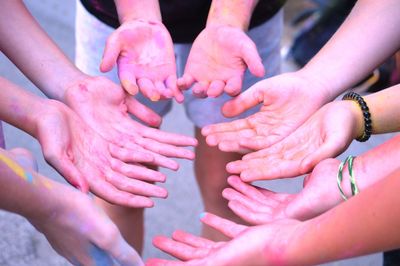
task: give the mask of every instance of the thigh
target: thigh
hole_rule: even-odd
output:
[[[111,71],[103,74],[99,69],[105,44],[108,37],[115,29],[107,25],[88,12],[83,6],[79,0],[77,0],[76,6],[75,31],[75,63],[78,68],[85,73],[94,76],[104,76],[118,84],[120,83],[117,73],[116,67]],[[154,102],[151,101],[142,95],[140,94],[135,96],[139,101],[155,111],[160,115],[163,116],[171,109],[171,101],[169,100]]]
[[[281,59],[280,54],[280,44],[283,26],[283,13],[281,9],[276,15],[266,22],[250,30],[248,34],[255,43],[264,65],[266,72],[265,76],[261,78],[254,77],[247,69],[245,73],[242,91],[246,90],[258,81],[279,74],[280,72]],[[195,97],[191,94],[187,93],[185,96],[186,100],[185,102],[187,115],[193,122],[196,126],[200,128],[210,124],[225,122],[240,118],[246,117],[258,111],[259,107],[255,107],[232,119],[224,117],[221,112],[221,109],[224,103],[232,98],[226,94],[224,94],[217,98],[212,98],[200,99]]]

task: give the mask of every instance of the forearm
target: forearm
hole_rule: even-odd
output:
[[[207,26],[212,25],[227,25],[240,28],[244,30],[248,29],[251,17],[254,9],[258,2],[258,0],[213,0],[210,9],[207,21]]]
[[[53,182],[37,175],[36,173],[25,170],[9,157],[8,153],[0,148],[0,209],[16,213],[28,218],[46,213],[50,213],[50,209],[52,208],[52,200],[50,200],[50,193],[49,189]]]
[[[380,182],[366,190],[357,196],[322,215],[309,221],[304,222],[301,227],[291,239],[289,246],[286,252],[288,264],[297,265],[313,265],[325,262],[363,255],[375,252],[388,250],[400,247],[400,238],[398,232],[398,225],[400,221],[400,197],[398,193],[398,188],[400,185],[400,172],[397,171]]]
[[[36,122],[39,118],[41,113],[46,109],[46,101],[39,97],[21,89],[16,85],[5,79],[0,76],[0,119],[12,125],[17,127],[31,135],[34,136],[36,131]]]
[[[115,0],[117,10],[120,23],[123,23],[127,21],[141,19],[153,21],[161,21],[161,15],[160,8],[158,0]]]
[[[395,0],[385,0],[381,1],[367,0],[362,0],[357,2],[349,16],[327,44],[321,50],[301,71],[301,72],[310,77],[318,80],[331,90],[332,99],[364,78],[375,68],[382,62],[400,48],[400,35],[397,34],[400,23],[400,2]]]
[[[0,49],[31,81],[49,97],[54,99],[63,100],[65,88],[72,82],[83,77],[85,75],[77,69],[43,30],[28,11],[21,0],[13,1],[0,1]]]

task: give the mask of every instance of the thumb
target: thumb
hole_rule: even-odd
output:
[[[263,102],[264,102],[264,97],[262,89],[261,81],[257,83],[236,97],[228,101],[223,105],[222,110],[223,115],[227,117],[233,117],[240,114],[253,107]]]
[[[78,170],[72,162],[67,156],[62,156],[65,157],[60,159],[53,156],[51,156],[48,160],[49,164],[50,164],[67,180],[70,184],[86,194],[89,190],[89,186],[86,179],[83,176]]]
[[[103,72],[107,72],[111,70],[116,63],[117,60],[119,56],[121,49],[117,33],[114,33],[107,39],[102,59],[100,66],[100,70]]]
[[[247,41],[242,44],[241,53],[241,55],[244,61],[248,67],[250,72],[254,75],[258,77],[262,77],[265,75],[265,71],[264,67],[262,63],[262,60],[258,53],[256,46],[253,41],[251,41],[247,36]]]

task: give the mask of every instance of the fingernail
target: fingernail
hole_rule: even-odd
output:
[[[150,98],[151,101],[155,102],[159,100],[160,98],[161,97],[157,94],[153,94]]]
[[[203,213],[200,213],[199,218],[201,221],[204,217],[205,219],[205,217],[207,213],[206,212],[202,212]]]

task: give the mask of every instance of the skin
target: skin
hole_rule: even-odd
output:
[[[277,193],[245,183],[237,176],[233,176],[228,179],[228,182],[232,188],[227,188],[223,191],[223,195],[229,202],[229,207],[240,217],[250,224],[261,224],[266,223],[283,218],[290,218],[303,220],[312,218],[326,211],[343,202],[336,185],[337,174],[340,161],[333,159],[327,159],[317,164],[312,173],[305,178],[304,183],[304,189],[297,194],[293,194]],[[386,159],[399,157],[400,137],[397,136],[392,139],[365,153],[357,157],[354,161],[353,170],[355,174],[357,185],[361,191],[374,184],[398,168],[398,164],[396,160],[390,160]],[[344,176],[342,186],[346,195],[350,198],[351,192],[347,167],[343,170]]]
[[[284,178],[296,176],[310,172],[317,163],[326,158],[332,158],[343,152],[355,138],[360,137],[364,131],[364,120],[361,108],[355,101],[339,101],[325,105],[313,115],[301,126],[297,130],[281,141],[267,148],[245,155],[241,160],[229,163],[227,167],[228,172],[235,174],[240,174],[241,179],[246,182],[258,180]],[[364,98],[370,110],[373,127],[372,133],[377,134],[393,132],[400,130],[400,113],[396,99],[400,96],[400,86],[398,85],[368,96]]]
[[[14,150],[10,152],[0,149],[0,184],[0,208],[24,216],[39,231],[44,234],[54,249],[74,265],[114,265],[113,261],[120,265],[131,266],[144,265],[139,256],[123,239],[117,228],[110,220],[93,202],[88,196],[68,186],[60,184],[39,174],[32,168],[36,164],[31,154],[27,151],[22,149]],[[19,175],[20,170],[33,176],[29,182]],[[18,160],[24,164],[19,164]]]
[[[259,226],[246,227],[207,213],[201,220],[206,223],[211,225],[232,238],[229,242],[215,242],[186,233],[175,232],[171,239],[164,237],[156,237],[153,242],[155,246],[177,258],[183,261],[174,261],[158,259],[150,259],[145,265],[314,265],[341,259],[369,254],[375,252],[394,249],[400,247],[400,239],[397,234],[400,211],[396,204],[400,202],[400,198],[397,192],[397,186],[400,185],[400,171],[396,171],[350,200],[323,214],[313,219],[303,222],[285,219]],[[349,213],[353,214],[350,220]],[[344,241],[343,235],[347,236]]]
[[[117,147],[114,152],[125,158],[113,166],[133,175],[140,173],[155,173],[155,171],[146,168],[140,163],[164,166],[173,169],[177,169],[177,165],[166,157],[174,156],[192,157],[192,153],[184,152],[178,147],[171,150],[172,146],[180,146],[195,145],[196,141],[182,136],[164,135],[160,131],[148,130],[134,123],[126,124],[127,111],[136,115],[146,123],[157,128],[161,122],[161,118],[155,118],[151,112],[146,112],[138,102],[132,99],[128,99],[128,95],[121,93],[121,89],[111,82],[87,76],[76,68],[40,27],[25,7],[22,1],[2,1],[0,5],[0,36],[1,34],[0,48],[21,71],[48,97],[69,104],[71,109],[79,115],[98,135],[114,143]],[[133,204],[131,197],[125,194],[117,197],[113,196],[111,201],[108,197],[103,199],[109,202],[132,202],[124,206],[139,207],[147,207],[153,204],[146,199],[146,204]],[[134,227],[130,226],[128,232],[123,234],[129,243],[142,242],[133,240],[143,235],[141,226]],[[145,180],[133,179],[129,183],[135,182],[141,189],[154,188],[154,185],[148,184]],[[82,88],[81,84],[87,88],[86,98],[82,98],[75,92]],[[137,219],[141,219],[142,211],[130,207],[131,213],[138,213]],[[99,95],[103,92],[113,99],[104,99],[100,102]],[[157,187],[157,192],[166,196],[166,190]],[[130,139],[133,143],[125,143],[121,144],[120,139]],[[162,174],[157,173],[158,178],[152,180],[159,181],[165,178]],[[116,207],[117,211],[126,212],[128,208]],[[121,179],[114,175],[113,179],[121,185]],[[21,32],[21,28],[30,34],[16,34]],[[107,128],[103,125],[109,125],[110,121],[114,121],[113,125]],[[155,31],[160,32],[161,28],[157,26]],[[119,219],[114,220],[120,227]],[[97,108],[97,104],[101,105],[104,108]],[[148,5],[145,3],[140,3],[143,7]],[[99,81],[105,84],[99,87]],[[115,121],[125,123],[117,125]],[[105,92],[110,86],[112,90]],[[124,134],[130,129],[128,136]],[[137,245],[139,251],[142,245]],[[127,163],[132,166],[126,168]],[[116,116],[111,118],[110,113]],[[129,219],[137,216],[128,216]],[[116,217],[112,212],[111,217]],[[135,154],[131,150],[135,148]],[[69,176],[65,172],[63,176]],[[105,203],[101,206],[109,206]],[[134,130],[141,130],[135,133]]]
[[[206,27],[198,36],[195,40],[191,48],[183,76],[178,79],[178,85],[180,89],[187,89],[191,87],[193,94],[200,98],[209,97],[218,97],[224,92],[232,96],[236,96],[241,92],[244,73],[248,66],[251,73],[258,77],[262,77],[265,74],[263,65],[254,42],[246,35],[245,31],[247,28],[254,8],[258,1],[245,0],[232,2],[223,0],[214,0],[211,5]]]
[[[2,89],[0,93],[1,97],[0,118],[28,133],[38,140],[41,145],[46,160],[62,175],[72,184],[85,192],[89,189],[95,194],[114,204],[119,204],[134,207],[153,207],[153,202],[147,197],[166,197],[168,193],[165,189],[146,182],[147,181],[165,181],[165,176],[160,173],[135,164],[127,164],[123,162],[123,158],[118,158],[119,153],[114,153],[115,145],[106,141],[88,126],[72,111],[65,104],[52,100],[42,99],[22,90],[15,85],[4,79],[0,79]],[[29,105],[29,110],[25,107]]]
[[[174,97],[179,104],[184,101],[184,96],[177,86],[176,65],[172,39],[168,31],[162,23],[160,9],[158,1],[154,0],[116,0],[115,2],[121,25],[108,38],[105,48],[102,61],[99,69],[104,72],[110,71],[117,62],[119,78],[124,89],[129,93],[133,95],[137,94],[139,91],[145,96],[153,101],[157,101],[161,99],[168,99]]]
[[[357,2],[350,15],[331,39],[311,61],[302,69],[296,72],[284,74],[258,83],[244,93],[232,100],[227,102],[223,108],[223,113],[229,117],[235,116],[256,105],[262,103],[262,107],[260,112],[243,120],[209,126],[204,128],[202,132],[210,145],[216,146],[225,151],[237,151],[245,153],[254,150],[258,150],[266,148],[286,137],[306,121],[315,111],[347,89],[351,87],[366,76],[380,63],[399,49],[400,43],[400,37],[393,25],[400,25],[399,2],[391,0],[381,1],[363,0]],[[366,31],[361,32],[358,30],[366,25],[370,25]],[[379,34],[380,38],[375,38]]]

